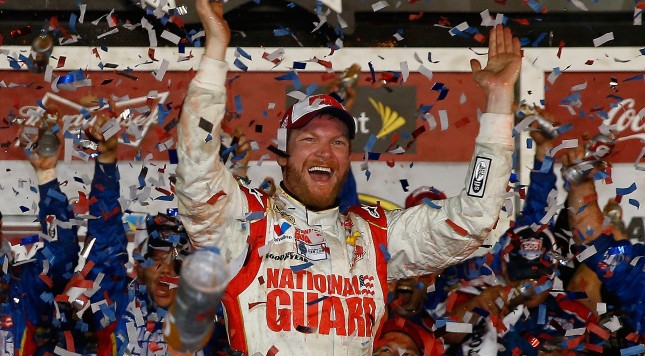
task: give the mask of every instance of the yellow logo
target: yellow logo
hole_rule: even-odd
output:
[[[406,120],[390,107],[380,102],[375,101],[372,97],[368,97],[368,100],[378,113],[381,119],[382,123],[381,129],[376,136],[379,139],[393,132],[405,124]]]

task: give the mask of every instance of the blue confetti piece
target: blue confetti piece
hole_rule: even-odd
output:
[[[378,160],[379,160],[381,153],[377,152],[368,152],[367,157],[368,155],[368,160],[373,160],[371,161]]]
[[[554,159],[550,156],[545,156],[541,167],[539,171],[541,173],[548,173],[550,170],[553,164]]]
[[[312,84],[306,88],[305,92],[307,96],[312,96],[318,87],[318,85],[314,83]],[[338,101],[341,102],[343,101]]]
[[[387,252],[387,247],[383,244],[379,244],[379,247],[384,256],[385,261],[389,261],[391,258],[391,257],[388,251]]]
[[[641,74],[639,75],[635,75],[635,76],[624,79],[623,82],[634,81],[641,81],[645,79],[645,75]]]
[[[44,292],[40,295],[40,299],[44,302],[48,304],[52,304],[54,300],[53,294],[50,292]]]
[[[247,214],[245,219],[248,221],[253,221],[261,219],[264,217],[264,211],[257,211],[255,212],[251,212]]]
[[[286,36],[291,34],[291,31],[287,28],[280,28],[278,29],[274,29],[273,32],[275,37],[279,37]]]
[[[602,171],[598,171],[594,173],[593,178],[594,181],[602,180],[611,177],[606,172]]]
[[[100,304],[100,308],[102,313],[111,321],[117,320],[116,319],[115,314],[113,310],[108,305],[104,303],[105,304]],[[163,308],[158,308],[157,312],[158,311]]]
[[[556,128],[557,133],[560,134],[564,133],[573,129],[573,125],[571,124],[565,124],[567,125],[562,125]]]
[[[170,110],[166,110],[162,104],[160,102],[158,105],[157,103],[158,114],[157,123],[160,125],[162,125],[165,120],[170,113]]]
[[[547,34],[546,32],[542,32],[536,39],[536,40],[532,42],[531,46],[534,47],[538,47],[540,43],[541,42],[546,38]],[[560,73],[558,72],[557,74],[559,75]]]
[[[302,62],[300,62],[294,61],[293,65],[293,69],[305,69],[306,67],[306,63]]]
[[[622,196],[630,194],[636,190],[637,188],[636,183],[634,182],[627,188],[616,188],[616,195],[620,195]]]
[[[369,181],[369,180],[371,176],[371,172],[368,170],[365,171],[366,180]]]
[[[533,145],[533,139],[531,138],[527,138],[526,143],[526,148],[528,149],[532,149]]]
[[[210,133],[208,134],[207,135],[205,139],[205,142],[208,142],[212,140],[213,138],[213,137]]]
[[[509,178],[509,182],[512,183],[517,183],[519,180],[518,175],[515,173],[511,173]]]
[[[290,267],[292,271],[292,272],[296,273],[306,269],[314,265],[312,264],[314,263],[308,262],[306,263]]]
[[[66,201],[66,196],[63,194],[54,189],[48,189],[47,194],[47,196],[52,197],[52,198],[62,202],[65,201]]]
[[[367,63],[370,70],[371,78],[371,82],[374,83],[376,82],[375,73],[375,71],[371,61]]]
[[[41,250],[41,252],[46,259],[50,261],[50,263],[51,263],[55,262],[56,256],[51,250],[49,247],[50,246],[47,246]]]
[[[366,143],[364,147],[364,151],[371,152],[375,143],[376,143],[377,139],[376,135],[372,134],[371,134]]]
[[[280,235],[284,234],[292,225],[287,222],[283,222],[280,226]]]
[[[69,27],[72,31],[76,33],[77,32],[76,27],[76,22],[78,18],[78,14],[77,16],[76,13],[71,13],[69,21]]]
[[[32,235],[24,237],[20,239],[20,245],[24,246],[29,245],[35,243],[39,241],[39,235],[35,234],[37,235]]]
[[[634,206],[638,209],[639,209],[640,205],[638,201],[635,199],[629,199],[629,204],[630,204]]]
[[[80,110],[80,112],[83,116],[84,118],[89,120],[91,118],[91,114],[87,108],[83,107]]]
[[[248,72],[248,66],[247,66],[237,58],[234,61],[234,65],[241,70],[246,72],[247,70]]]
[[[274,78],[275,79],[279,81],[285,80],[289,80],[293,81],[293,82],[295,89],[299,90],[301,88],[301,84],[299,80],[299,78],[296,72],[295,71],[291,71],[285,74]]]
[[[639,50],[641,54],[641,55],[645,55],[645,48],[643,48]]]
[[[235,107],[236,113],[241,114],[243,111],[242,100],[240,95],[236,95],[234,98]]]
[[[579,93],[574,93],[569,96],[562,99],[561,98],[561,103],[564,104],[569,104],[578,100],[581,98],[581,94]]]
[[[535,293],[538,294],[539,294],[546,291],[551,289],[552,287],[552,282],[551,280],[547,280],[544,284],[535,286],[534,289]]]
[[[309,302],[307,302],[307,305],[314,305],[328,298],[330,296],[323,296],[323,297],[313,300]]]
[[[22,213],[29,211],[30,209],[24,206],[20,206],[19,209],[20,207],[21,212],[24,212]]]
[[[175,149],[169,149],[168,151],[169,163],[172,164],[178,164],[178,157],[177,150]]]
[[[484,309],[479,307],[476,307],[471,310],[475,313],[476,313],[481,316],[485,318],[487,318],[488,317],[490,313]]]
[[[542,304],[539,305],[538,314],[538,319],[537,323],[540,325],[545,325],[546,323],[546,305]]]
[[[237,53],[238,53],[245,58],[249,60],[252,60],[252,57],[240,47],[238,46],[236,49]]]
[[[528,4],[527,4],[533,11],[537,13],[541,13],[543,10],[542,6],[535,0],[529,0]]]
[[[434,202],[427,197],[424,197],[422,200],[425,204],[435,209],[439,209],[442,207],[438,205],[434,203],[432,203]]]
[[[174,200],[174,196],[170,195],[162,195],[156,198],[155,199],[155,200],[162,201],[172,201]]]
[[[626,356],[637,355],[641,354],[645,352],[645,345],[642,344],[630,347],[621,349],[620,352],[621,356]]]

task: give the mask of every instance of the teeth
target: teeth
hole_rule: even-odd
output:
[[[317,172],[315,171],[324,172],[330,174],[331,174],[331,169],[326,167],[311,167],[309,170],[309,172]]]

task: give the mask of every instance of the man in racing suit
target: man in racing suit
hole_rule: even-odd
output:
[[[285,154],[278,157],[284,179],[275,195],[270,199],[258,191],[239,186],[218,158],[219,140],[221,121],[224,112],[227,63],[223,61],[231,32],[222,16],[222,3],[197,0],[196,7],[207,36],[205,54],[185,100],[179,127],[177,182],[180,214],[195,247],[218,246],[235,273],[223,300],[231,348],[250,354],[322,354],[355,355],[371,353],[374,338],[385,317],[387,279],[397,279],[431,273],[464,259],[479,246],[495,223],[503,202],[510,170],[513,142],[511,137],[513,89],[521,64],[519,43],[506,28],[497,27],[491,33],[488,63],[484,70],[477,61],[471,61],[475,79],[488,95],[486,113],[480,118],[481,128],[476,141],[475,155],[468,171],[468,187],[457,196],[439,203],[439,210],[426,205],[387,213],[379,207],[358,206],[341,215],[335,199],[350,167],[350,140],[354,135],[354,122],[336,101],[325,95],[303,100],[282,119],[288,134]]]

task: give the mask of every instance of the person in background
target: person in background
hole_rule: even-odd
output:
[[[339,213],[336,199],[349,170],[351,140],[355,134],[355,120],[336,100],[326,95],[313,96],[295,104],[284,116],[280,126],[286,136],[286,142],[277,160],[283,171],[283,181],[271,199],[258,191],[241,188],[218,158],[219,144],[217,140],[204,141],[206,135],[219,136],[226,101],[225,82],[227,63],[223,61],[231,33],[223,17],[222,3],[196,0],[196,8],[206,33],[206,48],[198,71],[189,88],[179,124],[177,182],[180,215],[195,248],[217,246],[235,274],[224,297],[231,348],[245,353],[330,354],[370,354],[377,331],[385,318],[387,281],[432,273],[465,258],[480,245],[495,223],[502,205],[511,166],[513,143],[511,135],[514,88],[521,65],[520,41],[513,37],[509,29],[499,26],[491,31],[487,64],[484,69],[477,60],[470,61],[474,79],[482,88],[487,99],[486,112],[480,119],[480,133],[476,141],[474,158],[468,173],[468,187],[457,196],[446,199],[438,209],[422,205],[389,213],[378,207],[353,207],[346,216]]]
[[[594,175],[592,171],[581,181],[577,184],[571,184],[567,200],[569,207],[568,215],[571,228],[574,232],[573,237],[576,243],[575,252],[584,265],[596,274],[607,292],[617,298],[627,318],[623,318],[623,323],[618,322],[613,325],[618,332],[621,327],[630,327],[637,332],[636,338],[632,335],[626,339],[635,342],[645,342],[645,336],[645,271],[645,245],[641,243],[632,244],[629,240],[622,237],[616,238],[613,234],[615,229],[610,218],[606,218],[597,201],[596,183],[593,179]],[[584,149],[582,145],[563,156],[563,167],[569,167],[581,161],[584,154]],[[583,142],[588,138],[584,137]]]
[[[444,354],[443,344],[432,335],[417,325],[403,318],[396,317],[385,322],[381,330],[380,338],[375,341],[373,356],[440,356]]]

